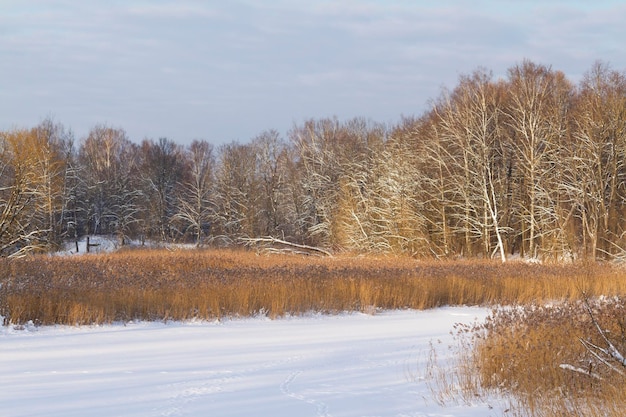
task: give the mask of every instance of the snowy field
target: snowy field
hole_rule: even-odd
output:
[[[439,351],[439,359],[445,363],[454,323],[466,323],[485,318],[486,309],[461,307],[421,311],[391,311],[374,315],[346,314],[335,316],[316,315],[272,320],[265,318],[227,320],[219,322],[163,323],[134,323],[92,327],[0,327],[0,416],[5,417],[30,416],[108,416],[264,416],[279,417],[330,416],[338,417],[375,416],[499,416],[501,411],[483,404],[451,404],[441,408],[431,397],[429,385],[423,377],[432,341]]]

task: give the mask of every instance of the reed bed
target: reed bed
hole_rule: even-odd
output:
[[[504,265],[489,261],[417,261],[410,258],[345,256],[325,258],[278,254],[263,255],[243,250],[134,250],[115,253],[68,257],[42,256],[0,261],[0,313],[6,324],[95,324],[134,320],[165,320],[218,319],[224,317],[266,315],[273,318],[289,314],[296,315],[312,312],[375,311],[379,309],[425,309],[445,305],[476,305],[515,304],[553,300],[573,300],[579,297],[582,286],[590,294],[622,294],[626,289],[623,270],[607,265],[581,266],[573,265],[540,265],[517,262]]]
[[[487,321],[470,328],[460,328],[459,366],[452,372],[431,366],[438,398],[442,401],[458,390],[467,402],[493,391],[509,396],[511,407],[507,415],[539,417],[558,416],[621,416],[626,408],[626,377],[604,365],[580,341],[601,345],[603,340],[595,328],[582,297],[592,301],[594,315],[618,348],[626,354],[625,310],[626,270],[613,264],[532,264],[521,262],[500,263],[483,260],[427,261],[401,257],[345,256],[323,258],[282,254],[263,255],[247,250],[164,250],[131,250],[114,253],[67,257],[43,255],[20,259],[0,259],[0,313],[6,325],[21,325],[26,323],[82,325],[137,320],[162,320],[217,319],[229,317],[301,315],[311,312],[331,313],[355,311],[374,313],[379,309],[425,309],[448,305],[471,305],[494,306],[494,312]],[[589,369],[588,376],[579,369]]]
[[[528,417],[622,417],[626,408],[626,365],[611,356],[607,339],[618,352],[626,355],[626,297],[615,296],[571,301],[546,305],[536,304],[495,309],[485,323],[459,329],[461,341],[458,366],[452,376],[439,372],[436,378],[437,384],[450,388],[442,391],[465,399],[479,397],[488,398],[492,392],[498,397],[509,398],[509,415]]]

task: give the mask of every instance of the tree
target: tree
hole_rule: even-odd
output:
[[[58,161],[43,137],[34,130],[23,129],[0,133],[0,256],[20,256],[35,251],[41,251],[50,248],[51,220],[57,208],[57,198],[60,188],[57,183]]]
[[[25,165],[15,153],[15,145],[21,141],[21,137],[25,136],[26,132],[15,131],[13,132],[3,132],[0,139],[0,255],[4,256],[19,255],[35,248],[30,243],[39,232],[30,230],[29,227],[27,207],[35,196],[29,188],[30,179]]]
[[[217,168],[215,186],[217,206],[216,219],[218,229],[217,233],[224,240],[230,242],[239,238],[258,236],[260,231],[259,224],[260,213],[259,211],[261,194],[255,174],[257,160],[254,147],[249,144],[233,143],[222,145],[219,149],[219,160]]]
[[[344,221],[351,241],[358,243],[352,246],[354,250],[367,251],[405,253],[424,256],[429,254],[429,242],[427,230],[428,221],[426,215],[424,194],[425,178],[420,159],[423,154],[412,147],[413,143],[409,140],[396,136],[391,140],[386,141],[383,146],[372,146],[368,159],[361,162],[359,170],[354,169],[353,173],[345,176],[349,181],[342,187],[347,190],[342,192],[342,200],[351,201],[350,210]],[[351,200],[343,197],[347,192],[351,194]]]
[[[297,152],[297,165],[300,172],[300,188],[302,195],[298,198],[302,208],[299,213],[297,221],[307,233],[306,242],[315,246],[331,246],[333,239],[333,213],[336,206],[338,191],[338,180],[340,173],[340,165],[332,143],[337,141],[338,132],[340,127],[337,119],[325,119],[320,121],[310,120],[305,122],[303,126],[296,126],[289,133],[290,140]]]
[[[450,202],[460,209],[455,215],[460,216],[461,229],[465,237],[465,246],[471,251],[471,235],[479,236],[482,243],[483,253],[488,256],[498,253],[502,262],[506,261],[503,233],[507,230],[502,224],[502,215],[506,197],[502,192],[506,178],[506,167],[504,163],[504,152],[500,135],[501,106],[497,88],[492,82],[490,73],[478,70],[468,77],[461,77],[460,85],[449,95],[444,95],[435,110],[438,117],[438,134],[441,139],[436,155],[440,155],[436,163],[446,165],[447,178],[460,185],[459,200]],[[495,248],[492,242],[492,233],[496,238]]]
[[[353,119],[342,125],[345,146],[338,151],[340,168],[338,200],[334,221],[335,238],[337,244],[350,250],[364,252],[399,252],[412,250],[409,235],[405,235],[399,216],[404,207],[395,206],[398,202],[397,198],[403,184],[397,184],[397,171],[400,167],[398,155],[385,148],[388,133],[385,126],[362,119]]]
[[[353,119],[343,123],[335,119],[310,120],[299,126],[294,127],[289,135],[292,145],[297,153],[297,162],[300,178],[302,195],[298,197],[302,207],[298,221],[307,232],[307,240],[314,245],[328,247],[340,242],[344,239],[341,235],[347,225],[345,216],[342,218],[337,216],[342,184],[356,180],[356,176],[369,158],[369,150],[380,137],[375,133],[377,129],[364,119]],[[343,203],[351,204],[344,199]],[[344,187],[343,191],[349,191]]]
[[[504,111],[514,163],[512,167],[512,174],[517,186],[516,193],[517,200],[515,204],[520,221],[519,228],[521,235],[521,252],[535,258],[542,247],[550,249],[548,242],[550,236],[558,241],[562,239],[559,217],[559,200],[556,193],[558,188],[554,182],[560,178],[558,159],[562,141],[567,137],[567,119],[572,87],[562,73],[553,71],[548,67],[536,64],[527,60],[509,70],[508,91],[508,102]]]
[[[73,191],[71,178],[76,173],[72,163],[74,148],[74,139],[71,131],[67,131],[61,123],[54,123],[52,119],[48,118],[30,131],[35,142],[33,147],[38,161],[34,168],[42,183],[42,192],[44,200],[45,220],[44,229],[48,230],[47,239],[50,245],[55,246],[60,244],[62,240],[66,236],[68,224],[68,208],[71,203],[71,198]]]
[[[126,235],[133,234],[139,221],[139,214],[141,210],[139,199],[142,194],[137,181],[138,173],[138,148],[127,137],[123,129],[109,127],[105,125],[97,125],[90,132],[79,148],[80,177],[81,181],[78,200],[82,203],[82,210],[85,220],[84,225],[77,225],[83,233],[91,234],[116,234],[123,245]]]
[[[285,210],[287,205],[285,184],[286,180],[286,173],[284,160],[287,156],[285,146],[276,130],[269,130],[262,133],[254,139],[251,144],[255,151],[256,158],[255,175],[260,194],[259,205],[259,235],[270,236],[284,235],[287,227]]]
[[[165,241],[180,234],[173,226],[172,221],[178,210],[177,204],[178,200],[178,186],[181,182],[188,181],[185,177],[185,169],[183,153],[181,147],[167,138],[161,138],[156,142],[149,140],[144,140],[140,146],[141,160],[140,170],[142,183],[142,193],[146,209],[144,213],[144,229],[147,235]]]
[[[581,222],[584,249],[591,258],[610,255],[620,248],[616,244],[624,234],[626,224],[623,220],[624,205],[626,197],[626,191],[623,186],[626,179],[626,74],[611,70],[606,64],[597,62],[581,81],[577,112],[575,119],[575,141],[571,174],[564,187],[577,209],[577,216]]]
[[[188,173],[180,184],[182,188],[177,206],[179,211],[173,216],[175,220],[182,222],[184,232],[192,231],[196,245],[200,245],[203,236],[208,234],[215,216],[216,206],[214,191],[214,183],[215,159],[213,153],[213,147],[209,142],[195,140],[187,148],[185,154],[185,163]]]
[[[460,184],[454,182],[455,175],[453,171],[452,156],[448,151],[439,129],[437,112],[433,110],[423,117],[415,127],[408,132],[412,142],[411,149],[405,153],[413,156],[415,171],[420,173],[420,181],[415,182],[421,185],[415,191],[415,199],[422,203],[419,210],[423,215],[428,231],[427,236],[429,251],[437,257],[448,257],[464,250],[469,255],[472,247],[470,228],[464,228],[461,233],[464,238],[458,244],[458,231],[455,226],[458,209],[454,202],[458,200]]]

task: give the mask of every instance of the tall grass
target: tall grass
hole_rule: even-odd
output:
[[[439,386],[452,379],[457,383],[450,391],[458,397],[467,398],[476,395],[487,397],[492,393],[506,397],[511,405],[510,415],[529,417],[622,417],[626,408],[626,368],[589,345],[607,349],[607,343],[593,321],[595,319],[604,333],[619,352],[626,353],[626,298],[617,296],[609,298],[600,297],[589,301],[578,300],[546,305],[536,304],[495,309],[485,323],[461,329],[465,336],[460,344],[460,365],[451,376],[441,372],[436,376]]]
[[[582,269],[575,265],[560,266],[513,263],[505,265],[488,261],[418,261],[408,258],[384,257],[353,257],[319,258],[290,255],[259,255],[251,251],[217,250],[193,251],[137,250],[116,253],[73,257],[36,256],[22,259],[0,260],[0,313],[7,323],[21,324],[30,321],[42,324],[93,324],[133,320],[160,320],[213,319],[228,316],[249,316],[264,314],[273,317],[310,312],[371,311],[378,309],[423,309],[446,305],[481,305],[508,304],[577,299],[582,284],[589,294],[622,294],[626,289],[626,281],[621,270],[605,264]]]

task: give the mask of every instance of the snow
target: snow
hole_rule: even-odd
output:
[[[118,239],[112,236],[92,235],[89,237],[90,253],[107,253],[116,251],[119,247]],[[76,250],[76,241],[66,241],[63,246],[63,249],[55,253],[57,256],[79,255],[83,255],[87,253],[87,237],[83,237],[78,240],[78,253]]]
[[[439,359],[450,363],[453,325],[482,319],[489,313],[487,309],[468,307],[450,307],[426,311],[387,311],[374,314],[313,315],[272,320],[263,317],[212,322],[159,323],[149,322],[79,327],[4,327],[0,329],[0,415],[6,417],[31,416],[273,416],[331,416],[335,417],[378,416],[464,416],[468,417],[501,415],[501,411],[486,404],[439,406],[433,398],[430,386],[424,372],[432,344],[439,350]]]
[[[54,252],[54,256],[83,256],[87,254],[87,240],[89,238],[90,249],[89,253],[93,254],[110,253],[118,251],[121,247],[119,238],[111,235],[91,235],[87,238],[86,235],[78,240],[78,252],[77,249],[77,242],[70,240],[65,241],[61,250]],[[170,243],[147,240],[148,241],[134,240],[126,240],[125,248],[136,248],[140,247],[147,248],[166,248],[174,250],[188,249],[187,250],[197,249],[196,244],[182,243]]]

